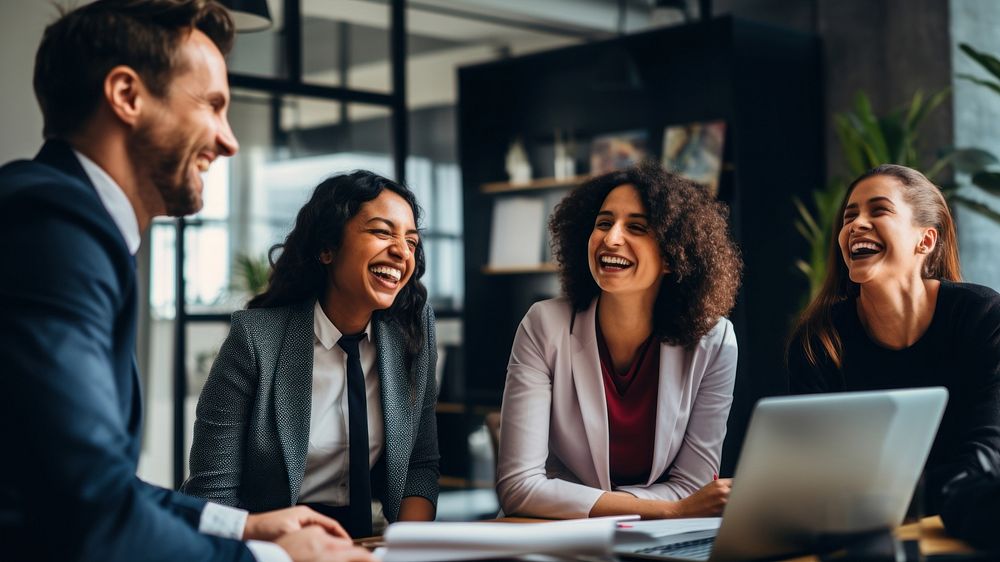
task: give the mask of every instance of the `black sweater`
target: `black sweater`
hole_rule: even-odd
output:
[[[789,351],[789,383],[792,394],[943,386],[949,390],[949,401],[926,465],[925,511],[929,514],[939,512],[942,486],[962,471],[978,467],[975,451],[981,445],[1000,452],[1000,294],[986,287],[971,284],[942,281],[933,318],[925,334],[913,346],[900,350],[889,350],[872,341],[859,320],[855,297],[833,306],[833,321],[843,343],[842,368],[838,370],[830,361],[821,361],[819,366],[812,366],[806,358],[800,340],[793,341]]]

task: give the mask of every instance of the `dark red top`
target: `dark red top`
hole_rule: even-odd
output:
[[[614,486],[645,484],[649,477],[652,466],[658,397],[660,347],[652,336],[641,345],[632,363],[624,374],[615,373],[612,359],[597,322],[597,339],[608,412],[609,436],[609,464],[611,481]]]

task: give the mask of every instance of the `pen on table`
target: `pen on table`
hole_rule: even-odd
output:
[[[611,516],[610,519],[614,519],[618,520],[616,527],[622,529],[629,529],[634,527],[629,523],[624,522],[627,521],[634,521],[640,519],[639,515],[633,514],[628,515],[620,516]]]

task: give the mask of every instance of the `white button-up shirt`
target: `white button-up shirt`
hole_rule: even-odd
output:
[[[347,355],[338,344],[342,334],[329,319],[318,301],[314,306],[314,326],[312,392],[310,418],[309,442],[305,472],[298,501],[323,503],[335,506],[349,505],[349,426],[348,395],[346,391]],[[359,344],[360,360],[365,379],[368,428],[369,467],[374,466],[382,452],[384,444],[384,424],[382,410],[380,381],[376,361],[376,354],[369,323]]]

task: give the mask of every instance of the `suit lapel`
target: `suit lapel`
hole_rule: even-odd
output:
[[[410,450],[410,436],[412,408],[408,404],[411,388],[406,368],[404,339],[397,326],[386,320],[379,314],[373,320],[373,337],[376,348],[377,363],[379,372],[384,423],[384,453],[387,463],[395,453]]]
[[[579,398],[583,424],[597,475],[602,489],[610,490],[608,413],[595,329],[597,298],[587,310],[577,313],[571,334],[572,346],[571,360],[573,381]]]
[[[679,438],[683,439],[684,431],[678,435],[675,429],[686,376],[684,369],[686,351],[682,347],[660,342],[659,378],[654,445],[654,456],[647,486],[656,482],[666,469],[674,439]]]
[[[291,309],[285,330],[274,333],[284,333],[284,339],[279,346],[274,375],[273,400],[278,437],[284,454],[292,502],[297,501],[304,473],[308,448],[311,407],[314,332],[313,327],[312,302],[308,305],[298,306]]]

